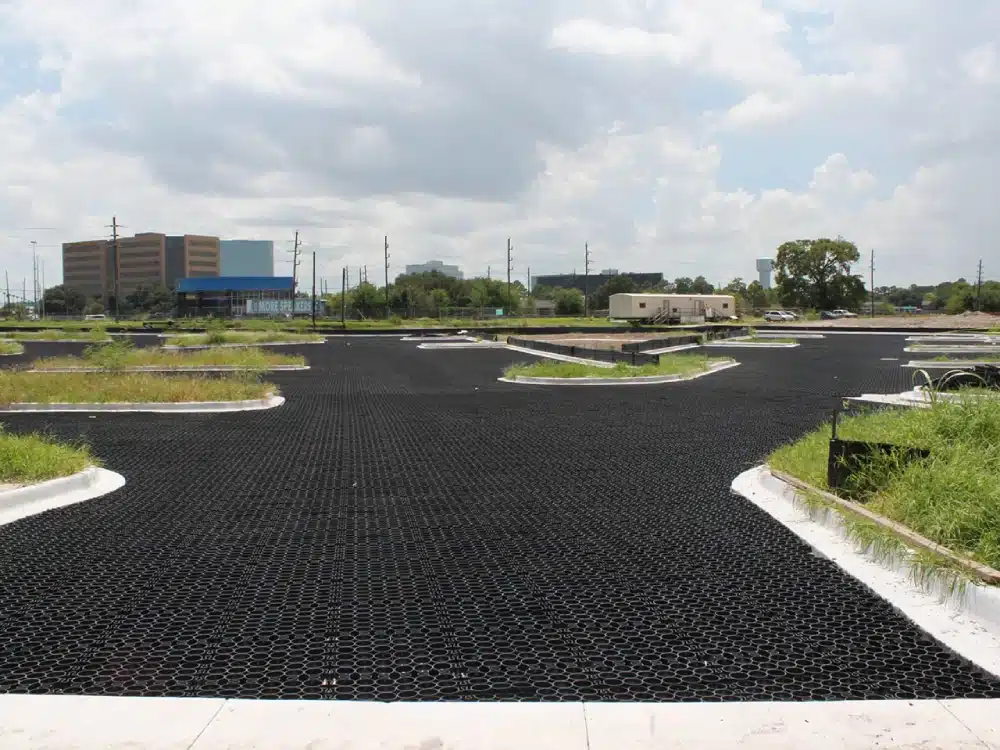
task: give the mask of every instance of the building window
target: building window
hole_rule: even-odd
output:
[[[673,313],[677,313],[678,312],[678,308],[675,307],[671,309]]]
[[[641,309],[645,309],[646,307],[646,303],[644,302],[640,302],[639,304],[639,308]]]
[[[722,308],[724,309],[728,309],[729,305],[726,301],[722,304]]]

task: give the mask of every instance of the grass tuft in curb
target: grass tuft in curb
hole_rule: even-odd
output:
[[[30,484],[72,475],[99,464],[85,445],[69,445],[40,434],[17,435],[5,432],[0,424],[0,484]]]

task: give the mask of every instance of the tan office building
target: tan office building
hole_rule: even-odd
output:
[[[119,294],[122,298],[141,287],[149,288],[161,285],[173,288],[179,278],[190,277],[220,276],[220,240],[216,237],[192,235],[170,236],[160,233],[139,233],[132,237],[123,237],[118,239],[118,253],[116,258],[114,243],[107,240],[67,243],[63,245],[64,285],[81,290],[88,298],[101,297],[106,303],[114,294],[114,272],[117,265]]]

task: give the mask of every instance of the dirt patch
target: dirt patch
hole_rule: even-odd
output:
[[[786,326],[791,328],[797,325],[803,325],[832,328],[852,328],[883,327],[887,328],[948,330],[969,329],[985,329],[1000,326],[1000,316],[986,313],[965,313],[960,315],[921,315],[862,317],[832,320],[806,321]]]
[[[660,333],[656,334],[645,333],[631,334],[598,334],[594,335],[584,334],[525,335],[518,338],[535,340],[565,345],[594,349],[620,351],[623,344],[632,342],[645,341],[655,338],[663,337],[665,334]]]

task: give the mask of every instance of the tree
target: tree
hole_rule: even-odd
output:
[[[86,315],[91,315],[102,314],[105,310],[103,302],[99,299],[94,299],[87,303],[82,311]]]
[[[694,281],[688,277],[681,277],[674,280],[673,285],[673,292],[679,294],[690,294],[694,293]]]
[[[833,239],[821,238],[815,240],[803,239],[784,243],[778,249],[775,261],[775,279],[780,300],[784,306],[818,309],[857,308],[867,295],[864,284],[860,277],[850,273],[850,266],[860,260],[860,254],[855,244],[841,238]]]
[[[608,308],[610,295],[624,293],[633,293],[637,290],[635,282],[631,277],[624,275],[617,275],[610,278],[606,283],[601,285],[590,297],[590,302],[592,309],[603,310]]]
[[[433,305],[437,310],[440,310],[448,307],[451,301],[448,292],[444,289],[433,289],[430,293],[430,298]]]
[[[363,315],[367,317],[373,317],[385,309],[385,298],[384,291],[367,282],[362,282],[359,286],[354,289],[352,293],[352,299],[355,309]]]
[[[584,304],[584,298],[583,293],[574,288],[562,288],[555,291],[554,299],[556,307],[556,313],[560,315],[576,315],[583,312]]]
[[[63,285],[58,285],[45,290],[43,294],[44,306],[46,313],[60,315],[81,315],[87,301],[85,295],[77,290]]]
[[[714,286],[706,280],[704,276],[698,275],[692,283],[692,289],[694,294],[712,294],[714,291]]]
[[[169,289],[161,284],[154,287],[139,286],[132,292],[125,297],[125,302],[130,309],[142,313],[164,313],[170,311],[173,307],[174,299]]]
[[[760,309],[768,306],[769,302],[767,292],[762,286],[758,280],[753,280],[746,288],[746,298],[749,306],[755,309]]]

